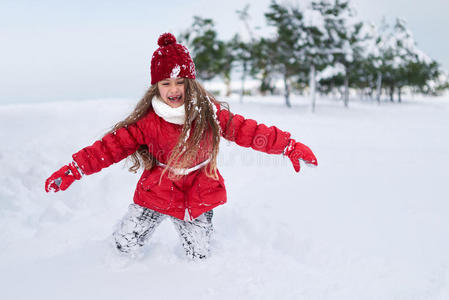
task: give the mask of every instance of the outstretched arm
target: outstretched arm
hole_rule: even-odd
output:
[[[63,190],[67,189],[75,180],[79,180],[84,175],[89,175],[100,171],[100,170],[120,161],[135,152],[140,146],[148,143],[145,133],[146,129],[144,118],[137,122],[107,134],[101,139],[97,141],[90,146],[84,148],[72,155],[73,161],[54,173],[46,180],[45,187],[46,192]]]
[[[106,135],[100,140],[96,141],[93,145],[84,148],[72,155],[73,160],[77,163],[83,174],[88,175],[98,172],[102,169],[120,161],[135,152],[139,147],[141,145],[147,144],[144,134],[145,130],[142,126],[142,123],[138,122],[119,129]]]
[[[307,146],[296,141],[290,138],[291,134],[274,126],[267,127],[265,124],[258,124],[255,120],[247,119],[240,115],[231,113],[227,110],[216,105],[218,121],[224,138],[244,147],[250,147],[255,150],[271,154],[282,154],[290,159],[296,172],[299,172],[300,168],[299,159],[309,164],[317,166],[317,159],[311,150]]]

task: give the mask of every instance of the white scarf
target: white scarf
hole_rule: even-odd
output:
[[[162,100],[157,97],[153,97],[152,101],[152,105],[155,112],[158,116],[162,118],[166,121],[170,123],[181,125],[183,125],[185,121],[185,105],[183,104],[180,106],[175,108],[171,107]]]

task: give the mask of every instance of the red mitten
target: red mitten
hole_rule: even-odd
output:
[[[49,191],[57,192],[60,190],[66,190],[75,180],[79,180],[82,176],[81,173],[76,166],[74,162],[73,162],[68,165],[63,166],[62,168],[55,172],[46,180],[45,184],[45,188],[46,192],[51,192]]]
[[[317,160],[310,148],[303,144],[295,141],[294,139],[290,139],[289,142],[284,151],[284,155],[288,156],[291,161],[296,172],[300,172],[300,166],[299,159],[303,160],[307,164],[316,166],[318,165]]]

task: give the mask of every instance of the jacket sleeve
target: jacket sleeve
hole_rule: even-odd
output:
[[[145,126],[144,118],[134,123],[107,134],[103,138],[84,148],[72,155],[73,159],[84,174],[89,175],[100,171],[100,170],[120,161],[135,152],[142,145],[149,144],[145,134],[147,125]]]
[[[283,131],[274,126],[268,127],[262,123],[258,124],[255,120],[250,119],[246,119],[242,116],[237,114],[233,114],[229,111],[217,105],[217,116],[221,131],[221,135],[227,140],[235,142],[237,145],[245,147],[251,147],[252,149],[270,154],[282,154],[289,141],[291,133]],[[228,121],[232,115],[232,118],[228,125]]]

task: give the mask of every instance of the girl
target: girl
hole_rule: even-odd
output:
[[[228,106],[218,101],[195,80],[195,66],[186,47],[177,43],[175,37],[168,32],[159,37],[158,42],[159,47],[153,54],[151,62],[151,86],[137,105],[134,111],[124,120],[118,123],[102,139],[72,155],[73,161],[54,173],[46,180],[45,187],[46,192],[65,190],[76,180],[99,171],[130,156],[133,164],[129,170],[135,173],[142,166],[144,170],[135,190],[134,200],[119,227],[113,234],[116,246],[120,252],[134,254],[145,242],[164,218],[169,217],[173,222],[180,236],[187,256],[193,259],[206,258],[209,254],[209,241],[213,230],[212,221],[214,208],[226,202],[226,192],[223,178],[217,168],[217,156],[221,136],[242,146],[272,154],[282,154],[290,159],[297,173],[300,168],[299,159],[316,166],[318,162],[311,150],[306,146],[290,138],[290,133],[282,131],[274,126],[268,127],[255,121],[230,112]]]

